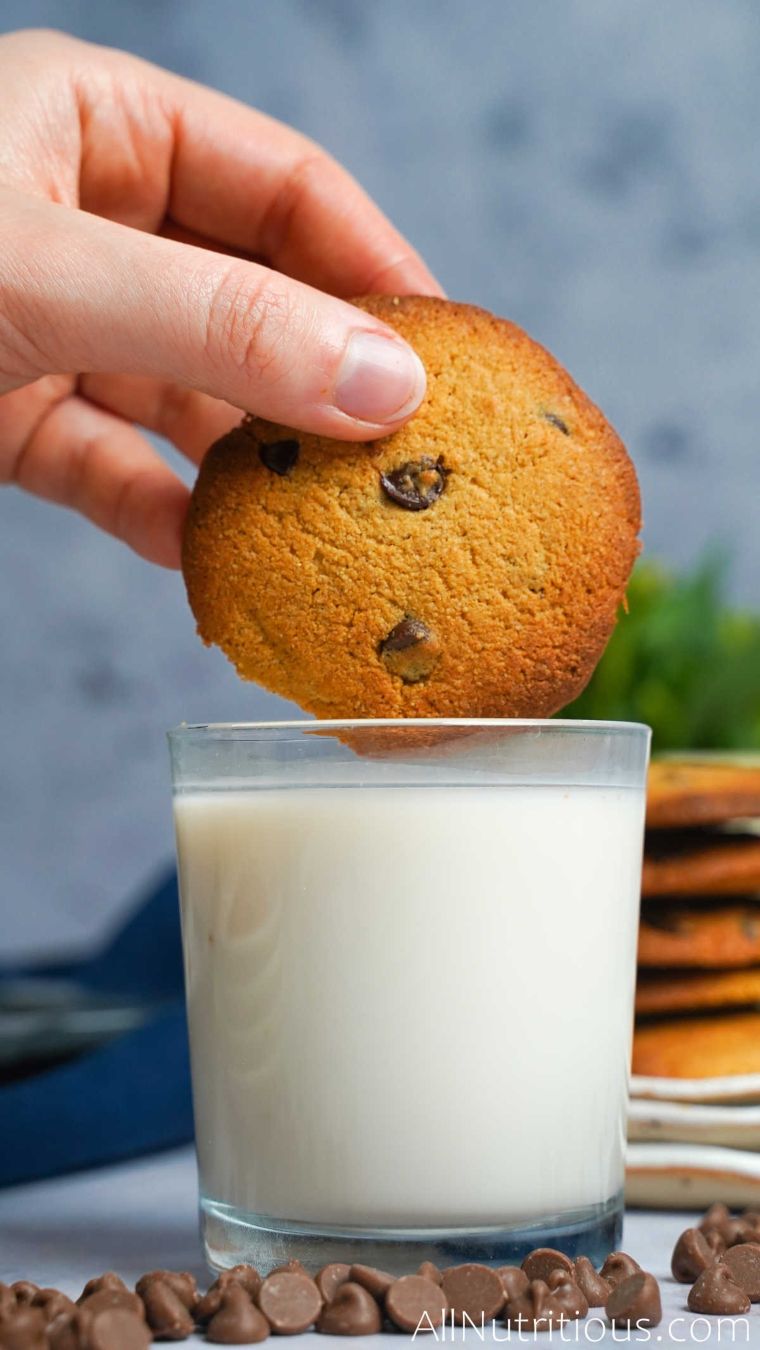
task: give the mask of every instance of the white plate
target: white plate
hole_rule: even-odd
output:
[[[685,1079],[635,1075],[631,1078],[630,1094],[632,1098],[682,1102],[760,1102],[760,1074],[752,1074],[710,1078]]]
[[[674,1142],[724,1146],[760,1151],[760,1105],[741,1105],[661,1102],[656,1100],[632,1099],[629,1104],[628,1119],[628,1139],[632,1142]]]
[[[760,1200],[760,1154],[736,1149],[672,1143],[633,1143],[628,1146],[626,1173],[626,1201],[628,1205],[660,1209],[703,1209],[716,1200],[721,1200],[731,1208],[756,1206]]]

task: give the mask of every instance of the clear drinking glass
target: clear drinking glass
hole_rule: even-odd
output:
[[[337,1259],[411,1272],[423,1260],[507,1263],[544,1244],[601,1259],[619,1240],[649,728],[642,725],[569,721],[393,721],[185,726],[170,733],[203,1234],[208,1261],[217,1270],[248,1260],[264,1271],[294,1256],[311,1265]]]

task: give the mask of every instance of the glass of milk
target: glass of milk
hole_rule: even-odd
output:
[[[511,1263],[544,1244],[599,1259],[619,1241],[649,729],[641,725],[571,721],[400,720],[184,726],[170,733],[203,1236],[209,1263],[218,1270],[248,1260],[264,1271],[292,1257],[312,1266],[336,1259],[410,1272],[422,1261]]]

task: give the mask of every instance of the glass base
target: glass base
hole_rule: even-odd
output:
[[[618,1247],[622,1236],[623,1192],[605,1203],[514,1226],[453,1229],[338,1228],[286,1221],[255,1215],[208,1199],[201,1199],[201,1233],[208,1266],[218,1272],[240,1263],[250,1263],[263,1273],[291,1259],[299,1259],[310,1272],[331,1261],[373,1265],[395,1274],[413,1273],[422,1261],[429,1260],[443,1267],[471,1261],[494,1265],[519,1264],[531,1249],[547,1246],[561,1250],[569,1256],[587,1255],[595,1265],[601,1265],[608,1253]]]

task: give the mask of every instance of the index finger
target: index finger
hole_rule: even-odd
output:
[[[164,105],[168,101],[174,132],[174,147],[167,215],[181,227],[209,237],[229,247],[257,255],[282,272],[335,295],[348,296],[367,292],[443,294],[440,286],[417,253],[346,170],[311,140],[281,123],[230,98],[154,68]]]

